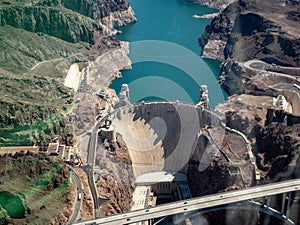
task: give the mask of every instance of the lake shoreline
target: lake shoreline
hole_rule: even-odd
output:
[[[202,51],[198,40],[199,36],[204,32],[206,27],[212,18],[218,11],[214,9],[191,2],[182,1],[175,3],[169,1],[166,3],[170,10],[167,14],[163,14],[163,8],[159,1],[151,3],[158,4],[155,8],[148,6],[146,1],[140,2],[132,1],[133,5],[131,5],[134,10],[137,10],[136,15],[138,22],[119,28],[122,34],[116,36],[117,39],[124,40],[134,43],[141,41],[147,41],[152,40],[165,42],[166,46],[161,48],[166,48],[169,43],[178,45],[179,49],[175,50],[176,46],[174,45],[174,54],[177,51],[180,57],[182,47],[192,52],[199,57],[199,65],[203,68],[198,71],[203,71],[198,76],[199,79],[194,79],[187,70],[180,70],[179,63],[170,64],[169,72],[160,66],[154,64],[163,63],[169,64],[166,62],[161,62],[154,60],[152,67],[147,65],[142,66],[145,62],[134,63],[132,70],[127,70],[123,72],[122,80],[113,80],[109,88],[113,88],[118,94],[123,83],[129,84],[131,99],[136,99],[132,102],[139,101],[149,101],[157,99],[187,101],[196,104],[198,101],[201,84],[209,84],[211,92],[219,91],[220,87],[217,81],[220,74],[220,68],[219,64],[211,61],[206,61],[201,56]],[[159,86],[158,80],[160,79],[167,80],[171,86],[175,85],[178,89],[173,89],[174,96],[166,94],[159,90],[150,90],[150,86],[155,87]],[[139,88],[135,88],[131,85],[138,85],[135,81],[140,80],[146,77],[152,82],[146,90]],[[225,95],[222,90],[223,96],[219,95],[220,99],[212,95],[212,106],[222,102]],[[179,91],[187,93],[192,101],[187,100],[186,97],[179,97],[175,94]],[[201,15],[204,17],[199,20],[192,15]],[[154,13],[157,15],[154,20],[148,18]],[[137,58],[132,55],[130,51],[129,58]],[[149,98],[145,98],[146,92],[149,94]],[[150,79],[150,77],[158,77],[158,79]],[[179,69],[177,72],[171,68]],[[181,10],[185,13],[178,14]],[[149,26],[155,28],[149,30]],[[143,54],[141,51],[136,54]],[[164,21],[163,25],[160,21]],[[164,94],[167,98],[163,98]],[[190,90],[189,86],[193,87]],[[173,73],[171,78],[170,74]]]

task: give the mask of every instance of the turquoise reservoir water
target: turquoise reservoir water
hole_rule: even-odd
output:
[[[193,17],[193,15],[202,15],[217,12],[217,10],[205,7],[192,3],[188,3],[183,0],[129,0],[138,20],[136,23],[130,24],[124,27],[119,28],[123,33],[117,36],[118,39],[130,42],[130,57],[133,63],[132,70],[126,70],[122,72],[123,77],[112,82],[110,87],[116,90],[118,94],[123,83],[129,84],[131,102],[158,100],[179,100],[185,102],[197,103],[199,100],[199,92],[201,84],[207,84],[209,89],[210,104],[212,108],[219,103],[224,101],[224,94],[217,82],[217,78],[220,70],[218,61],[210,60],[203,60],[200,56],[201,49],[197,39],[204,31],[205,27],[210,21],[210,19],[198,19]]]

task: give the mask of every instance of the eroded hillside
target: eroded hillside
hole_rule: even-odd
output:
[[[237,61],[246,61],[254,58],[277,64],[295,66],[299,66],[299,56],[300,52],[299,45],[299,1],[267,1],[239,0],[231,4],[216,17],[212,21],[210,25],[206,27],[206,32],[200,37],[200,42],[204,48],[203,53],[204,57],[215,58],[224,60],[231,58]]]
[[[0,144],[11,145],[40,143],[45,143],[55,136],[68,134],[72,133],[72,124],[67,116],[70,112],[74,96],[74,90],[64,86],[64,81],[71,64],[78,63],[80,72],[86,66],[88,61],[94,59],[109,49],[120,46],[119,42],[111,36],[114,32],[113,26],[125,24],[134,20],[132,15],[126,13],[130,9],[127,1],[100,1],[80,0],[76,1],[62,0],[43,0],[33,1],[29,0],[13,1],[6,1],[0,0],[0,78],[1,82],[0,99]]]

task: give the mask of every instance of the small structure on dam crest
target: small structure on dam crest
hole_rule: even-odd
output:
[[[130,101],[129,88],[127,84],[122,84],[122,86],[119,96],[119,107],[122,107],[127,105],[131,105]]]
[[[198,106],[206,108],[209,108],[209,104],[208,89],[207,85],[201,85],[200,93],[200,97],[199,102],[197,105]]]

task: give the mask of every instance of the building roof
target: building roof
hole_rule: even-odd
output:
[[[137,177],[135,182],[137,186],[138,185],[150,185],[155,183],[168,182],[187,182],[187,178],[185,174],[177,172],[173,172],[161,171],[159,172],[154,172],[141,175]]]
[[[151,190],[151,187],[149,186],[137,186],[133,194],[133,205],[131,209],[131,211],[140,209],[144,209],[146,205],[146,201],[149,194]]]
[[[59,143],[57,142],[53,143],[49,143],[49,145],[47,150],[49,154],[57,154],[58,152]]]

